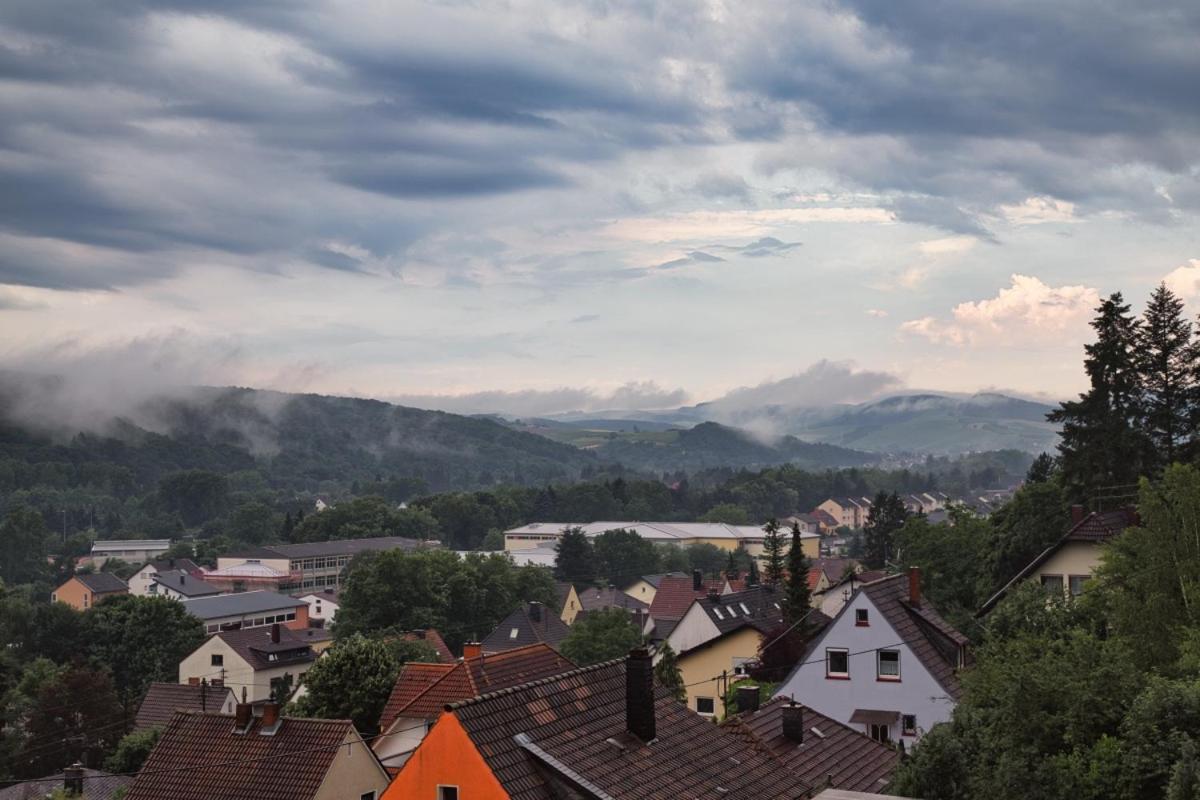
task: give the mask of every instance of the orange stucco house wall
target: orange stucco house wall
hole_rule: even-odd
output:
[[[509,796],[500,784],[453,713],[445,711],[382,795],[381,800],[438,800],[437,786],[453,786],[459,788],[459,798],[474,800],[508,800]]]
[[[52,597],[54,601],[61,602],[81,611],[86,610],[105,598],[113,595],[127,593],[120,592],[95,593],[74,576],[53,592]]]

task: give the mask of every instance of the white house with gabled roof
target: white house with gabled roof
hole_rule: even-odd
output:
[[[779,687],[774,697],[788,697],[880,741],[902,741],[913,744],[936,723],[947,721],[962,692],[956,671],[968,663],[968,639],[948,624],[921,596],[919,569],[913,568],[908,573],[889,576],[861,585],[822,634],[813,640],[800,662]]]

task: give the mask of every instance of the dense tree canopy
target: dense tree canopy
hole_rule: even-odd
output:
[[[563,655],[579,666],[584,666],[625,656],[632,649],[642,643],[642,637],[629,612],[619,607],[590,612],[571,626],[570,632],[561,644],[560,649]]]

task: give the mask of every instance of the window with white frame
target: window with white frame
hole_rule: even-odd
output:
[[[828,678],[849,678],[848,664],[849,652],[846,648],[826,648],[826,665]]]
[[[903,736],[915,736],[917,732],[917,725],[915,715],[910,714],[906,714],[901,716],[901,732]]]
[[[898,681],[900,678],[900,651],[892,649],[881,649],[877,651],[877,677],[881,680],[887,680]]]
[[[715,700],[711,697],[704,697],[696,696],[696,712],[702,715],[711,716],[715,714]]]

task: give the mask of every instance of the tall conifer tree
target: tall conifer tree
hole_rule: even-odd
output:
[[[811,600],[808,584],[809,561],[803,550],[799,525],[795,523],[792,528],[790,548],[787,555],[787,569],[786,594],[784,600],[784,613],[786,621],[792,625],[809,613]]]
[[[1138,339],[1137,360],[1143,396],[1142,428],[1150,446],[1146,465],[1155,473],[1179,459],[1188,443],[1194,348],[1191,344],[1191,325],[1183,316],[1183,301],[1167,288],[1165,284],[1160,284],[1147,305]]]
[[[1096,333],[1096,341],[1085,346],[1085,369],[1091,386],[1078,400],[1065,402],[1048,416],[1051,421],[1061,424],[1059,461],[1066,489],[1072,500],[1086,501],[1101,487],[1136,483],[1140,474],[1145,447],[1138,429],[1141,421],[1141,387],[1136,351],[1140,337],[1141,324],[1130,312],[1130,308],[1118,291],[1102,302],[1091,324]]]
[[[784,538],[779,524],[776,519],[772,518],[764,525],[763,553],[762,557],[764,566],[762,576],[764,582],[768,585],[775,586],[782,580],[785,563],[784,558]]]
[[[873,502],[864,531],[865,564],[872,569],[881,569],[885,567],[888,559],[894,554],[893,540],[895,533],[904,525],[909,513],[896,492],[889,494],[880,490]]]

